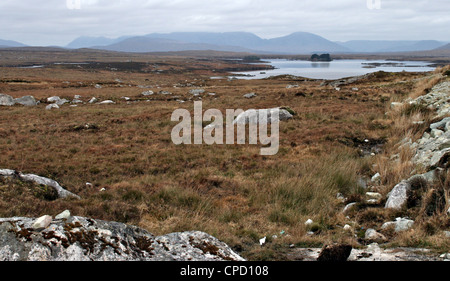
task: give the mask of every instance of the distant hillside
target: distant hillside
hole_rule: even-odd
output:
[[[26,45],[19,42],[8,40],[4,40],[0,39],[0,48],[17,47],[25,47]]]
[[[246,52],[251,51],[244,48],[231,46],[222,46],[209,44],[195,43],[188,43],[174,40],[166,39],[155,38],[141,37],[133,37],[108,46],[96,46],[92,48],[98,49],[114,51],[127,52],[176,52],[180,51],[201,50],[213,50],[217,51],[238,52]]]
[[[445,50],[443,51],[448,50],[450,50],[450,43],[448,44],[447,44],[438,48],[435,49],[437,50]]]
[[[432,50],[441,47],[447,43],[433,40],[411,41],[398,41],[376,40],[353,40],[351,41],[343,42],[339,42],[339,44],[349,49],[353,52],[369,53],[390,52],[406,52],[421,51]]]
[[[76,49],[83,48],[87,48],[95,46],[105,46],[117,43],[128,38],[130,38],[130,36],[126,36],[114,39],[103,37],[91,37],[83,36],[76,39],[70,43],[66,46],[67,48]]]
[[[251,33],[241,32],[212,33],[204,32],[179,32],[177,33],[161,34],[157,33],[149,34],[145,36],[114,39],[85,37],[79,38],[72,42],[69,46],[81,46],[89,48],[127,52],[157,52],[178,51],[201,50],[209,50],[235,52],[270,53],[277,54],[299,54],[303,53],[308,54],[319,52],[350,52],[348,48],[339,45],[324,38],[314,34],[303,32],[294,33],[290,35],[282,37],[270,39],[263,39]],[[99,44],[88,46],[89,42],[97,43]],[[108,44],[109,40],[114,40],[114,43]]]

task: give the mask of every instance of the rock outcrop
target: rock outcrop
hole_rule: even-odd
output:
[[[274,108],[270,109],[248,110],[238,115],[235,120],[233,124],[256,124],[263,123],[270,124],[274,122],[288,120],[293,118],[293,116],[288,110],[280,108]]]
[[[235,261],[245,261],[224,243],[205,233],[196,231],[170,234],[157,237],[140,228],[116,222],[109,222],[80,217],[70,217],[66,219],[53,220],[48,215],[38,219],[28,218],[12,218],[0,219],[0,261],[222,261],[226,260]]]
[[[55,189],[57,193],[59,198],[66,198],[70,197],[78,199],[80,199],[81,198],[77,195],[72,193],[63,188],[59,183],[51,179],[50,179],[32,174],[23,174],[23,173],[8,169],[0,169],[0,176],[7,177],[15,177],[22,181],[27,182],[32,182],[39,185],[43,185],[51,187]]]

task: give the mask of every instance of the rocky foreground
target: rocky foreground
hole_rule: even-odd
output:
[[[203,232],[192,232],[174,233],[157,237],[140,228],[116,222],[109,222],[74,216],[70,216],[70,212],[66,211],[54,218],[46,216],[37,219],[29,218],[12,218],[0,219],[0,261],[243,261],[245,260],[229,248],[226,244]]]

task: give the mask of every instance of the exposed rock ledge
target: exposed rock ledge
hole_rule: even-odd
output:
[[[66,198],[70,197],[78,199],[80,199],[80,197],[68,191],[62,187],[61,187],[59,183],[51,179],[50,179],[32,174],[23,174],[23,173],[8,169],[0,169],[0,176],[7,177],[14,177],[19,179],[25,182],[32,182],[39,185],[43,185],[51,187],[55,189],[57,193],[59,198]]]
[[[221,261],[225,260],[236,261],[244,261],[244,259],[234,252],[224,243],[205,233],[196,231],[170,234],[156,237],[150,233],[140,228],[115,222],[109,222],[80,217],[72,217],[58,220],[45,216],[39,219],[25,218],[12,218],[0,219],[0,261]]]

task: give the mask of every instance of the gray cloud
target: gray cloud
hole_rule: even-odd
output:
[[[381,0],[381,9],[368,9],[366,0],[343,0],[339,1],[325,0],[269,0],[191,0],[69,0],[74,3],[80,1],[81,9],[69,9],[66,0],[37,1],[33,0],[1,0],[0,5],[0,38],[14,40],[33,45],[65,45],[79,35],[117,37],[124,35],[142,35],[155,32],[198,31],[222,32],[229,31],[246,31],[255,33],[264,38],[269,38],[286,35],[298,31],[312,32],[332,40],[375,39],[398,40],[432,39],[446,41],[450,41],[448,30],[450,23],[450,0],[417,0],[413,1],[401,0]]]

